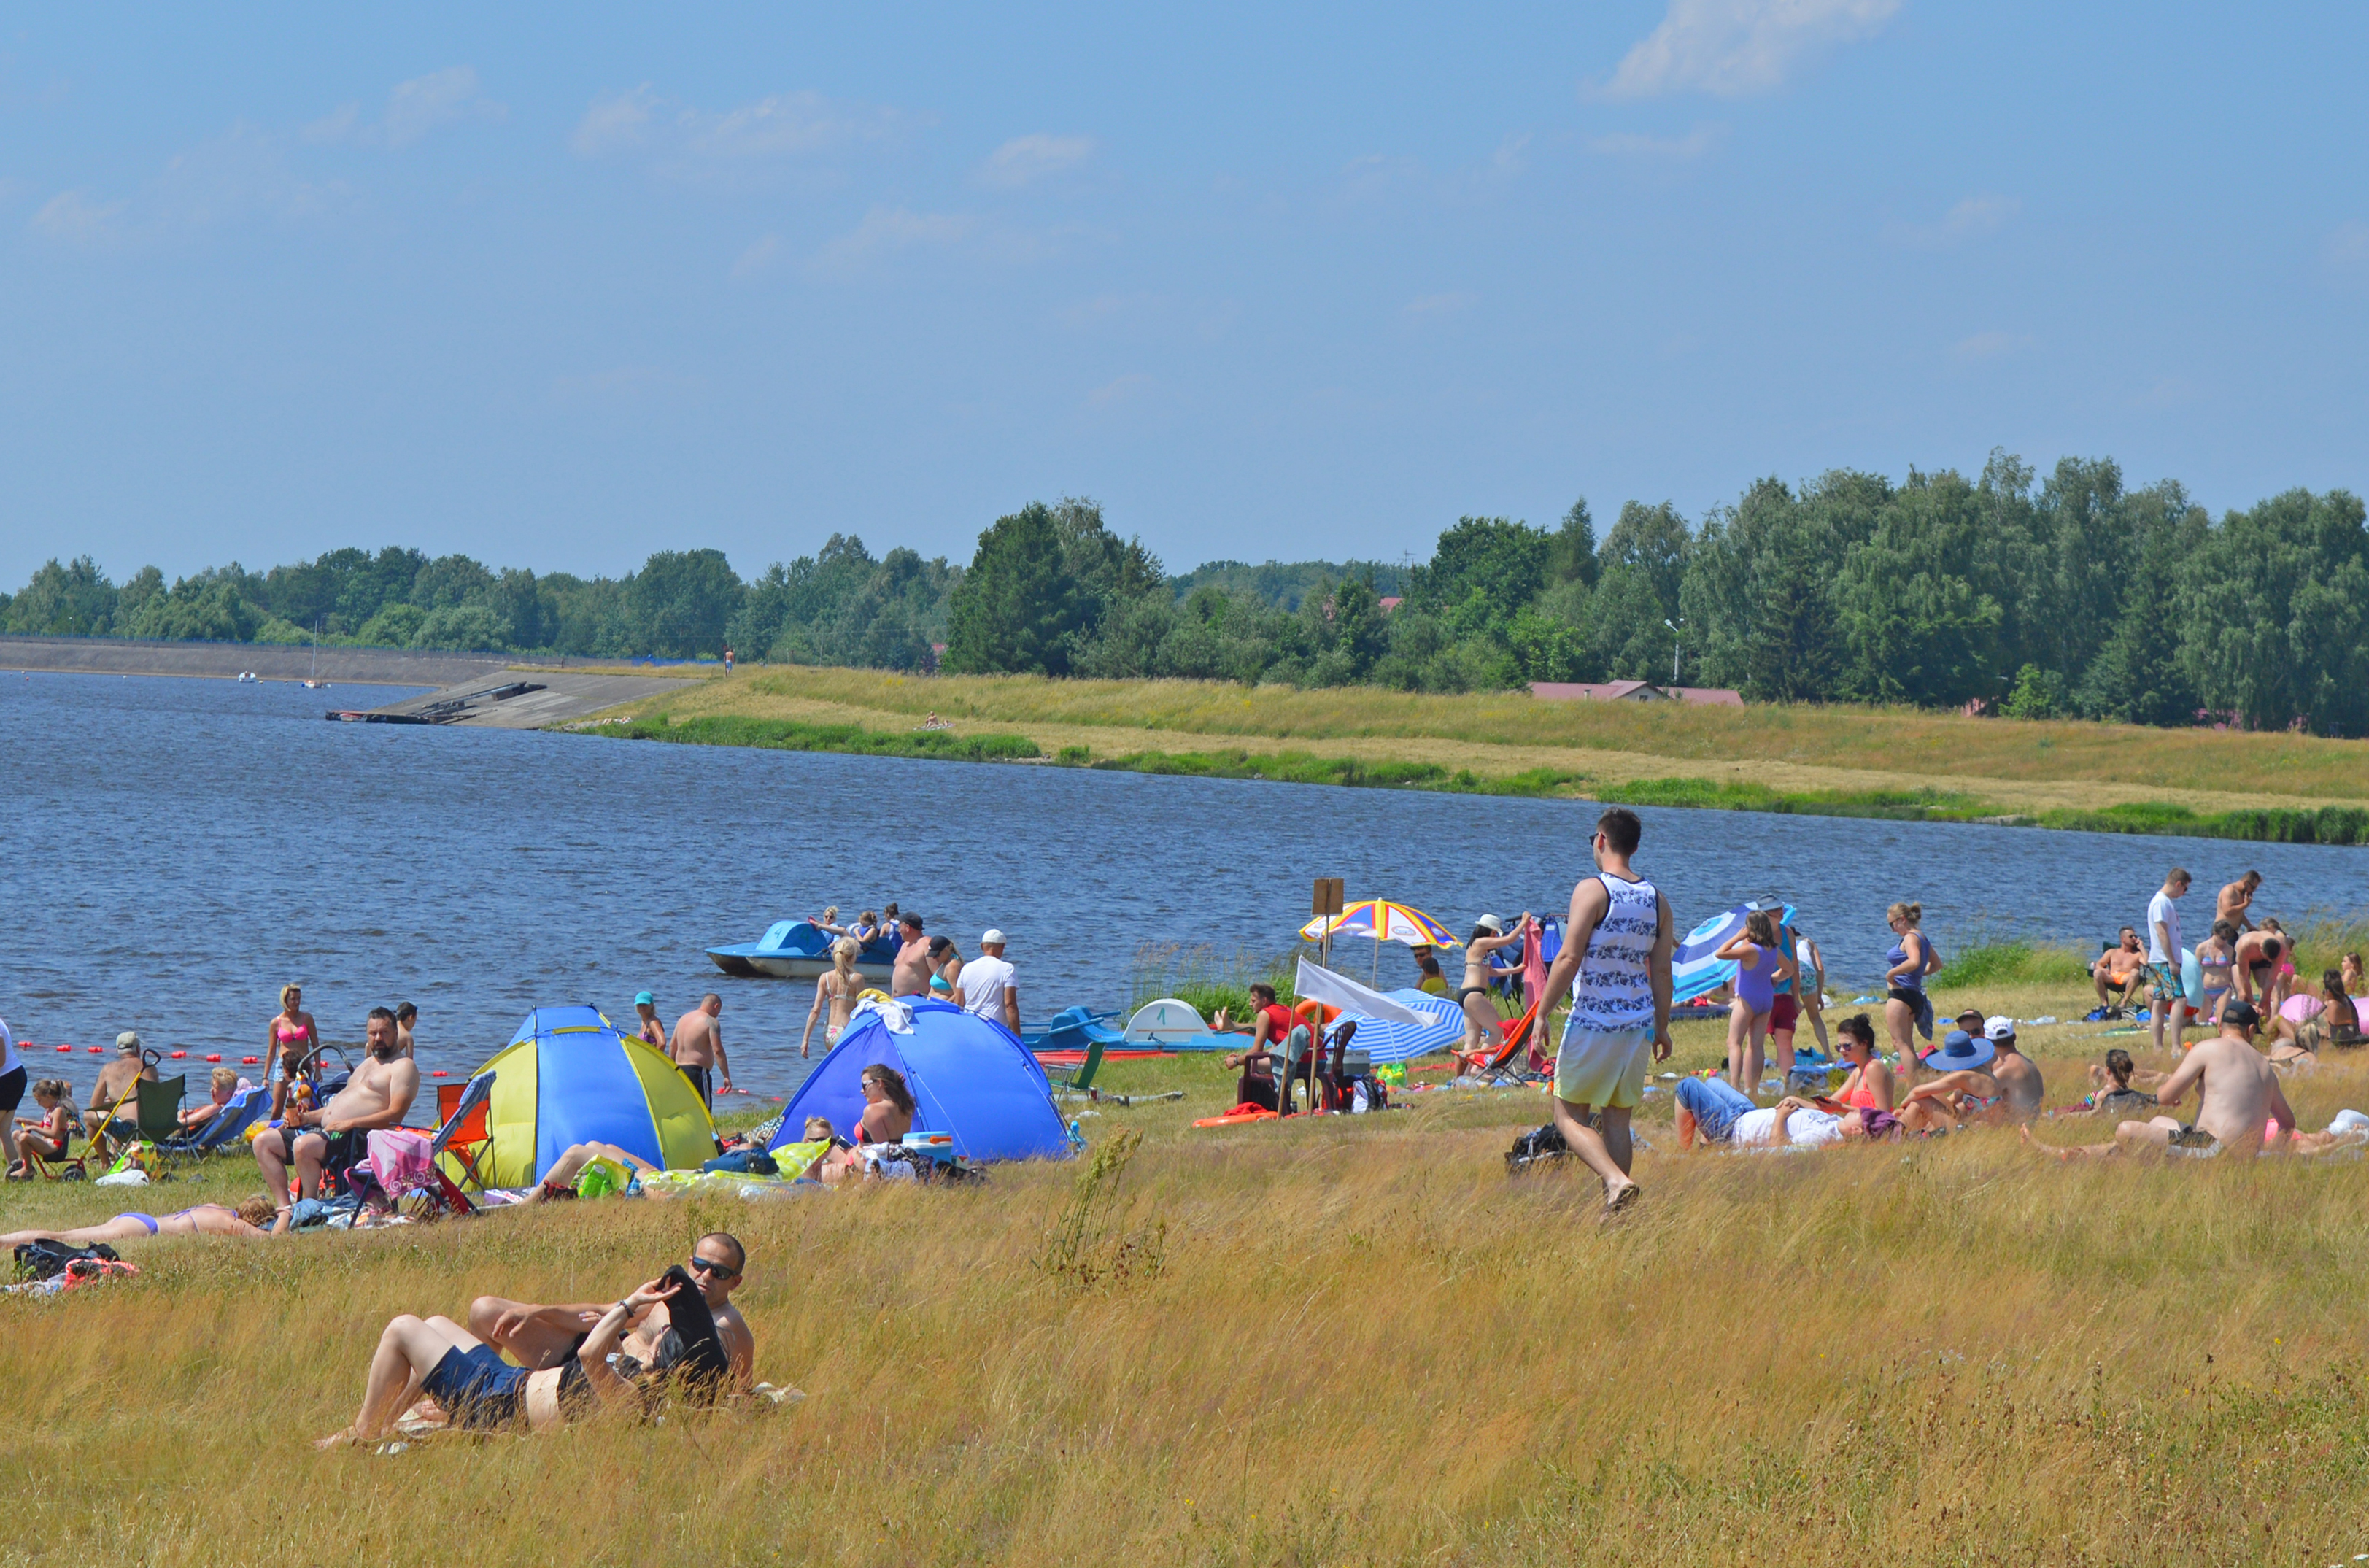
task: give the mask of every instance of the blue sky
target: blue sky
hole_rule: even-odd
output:
[[[654,548],[717,545],[747,574],[842,531],[967,559],[978,529],[1028,498],[1089,494],[1178,570],[1212,557],[1417,556],[1461,512],[1553,520],[1582,493],[1607,522],[1625,498],[1670,498],[1694,518],[1762,475],[1981,465],[1987,450],[2117,456],[2134,483],[2178,476],[2216,511],[2292,486],[2359,487],[2369,413],[2369,13],[2343,6],[1939,5],[1930,0],[1643,0],[1577,6],[828,7],[559,8],[67,9],[0,34],[0,578],[12,587],[46,555],[90,551],[116,576],[397,542],[541,569],[621,572]]]

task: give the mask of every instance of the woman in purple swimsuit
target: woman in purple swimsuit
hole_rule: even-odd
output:
[[[1730,1085],[1749,1097],[1757,1091],[1765,1059],[1764,1040],[1776,998],[1776,986],[1797,976],[1799,965],[1781,949],[1773,914],[1757,910],[1747,916],[1744,932],[1722,946],[1714,956],[1737,963],[1727,1052],[1727,1075]]]

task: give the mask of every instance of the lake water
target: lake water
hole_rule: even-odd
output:
[[[810,983],[725,979],[704,956],[706,945],[754,939],[774,918],[898,900],[970,954],[983,927],[1005,929],[1030,1023],[1068,1003],[1122,1006],[1144,944],[1265,954],[1289,948],[1317,875],[1417,905],[1462,932],[1478,913],[1566,909],[1596,811],[1583,804],[664,745],[558,734],[323,723],[329,699],[296,685],[52,674],[0,675],[1,1015],[31,1042],[105,1045],[127,1026],[164,1047],[259,1055],[282,982],[297,979],[328,1038],[358,1040],[368,1008],[408,998],[419,1005],[422,1067],[461,1077],[507,1040],[529,1007],[590,1001],[627,1023],[636,990],[655,990],[669,1023],[711,988],[723,993],[725,1040],[741,1088],[778,1095],[804,1076],[795,1044],[813,992]],[[1765,891],[1791,897],[1843,987],[1880,973],[1888,902],[1919,898],[1939,945],[2008,933],[2092,941],[2143,917],[2146,899],[2175,860],[2198,877],[2182,913],[2201,932],[2214,887],[2253,865],[2268,878],[2258,907],[2287,916],[2369,907],[2369,851],[1651,808],[1638,866],[1666,891],[1683,925]],[[34,1061],[86,1087],[98,1059],[77,1051]],[[1384,983],[1412,983],[1403,948],[1379,956]],[[340,687],[335,702],[392,702],[408,692]],[[1336,966],[1364,978],[1369,956],[1353,949]]]

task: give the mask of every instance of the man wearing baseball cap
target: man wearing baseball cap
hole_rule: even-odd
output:
[[[957,1005],[975,1015],[1000,1023],[1016,1036],[1021,1028],[1013,967],[1005,960],[1006,935],[998,928],[989,928],[980,938],[981,956],[962,965],[954,996]]]
[[[143,1061],[143,1043],[137,1032],[127,1030],[116,1036],[117,1058],[103,1068],[94,1082],[86,1109],[104,1112],[113,1108],[138,1078],[157,1082],[157,1069]],[[136,1132],[136,1124],[127,1121],[120,1124]]]
[[[1990,1016],[1984,1027],[1984,1036],[1997,1053],[1987,1071],[2002,1089],[2004,1104],[2013,1118],[2022,1123],[2036,1120],[2043,1107],[2044,1088],[2042,1074],[2032,1059],[2023,1056],[2018,1047],[2015,1020],[2007,1015]]]

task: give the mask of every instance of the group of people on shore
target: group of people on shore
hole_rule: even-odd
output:
[[[1789,1093],[1766,1108],[1757,1102],[1764,1036],[1777,1043],[1780,1070],[1792,1088],[1792,1026],[1824,983],[1823,961],[1804,969],[1804,943],[1769,913],[1756,910],[1716,956],[1736,964],[1727,1060],[1722,1069],[1677,1083],[1676,1126],[1680,1147],[1814,1147],[1856,1139],[1929,1136],[1987,1124],[2030,1126],[2044,1110],[2045,1085],[2040,1066],[2019,1049],[2015,1019],[1968,1011],[1933,1045],[1934,1008],[1925,984],[1942,967],[1914,902],[1886,910],[1894,943],[1886,956],[1883,1024],[1891,1052],[1879,1051],[1875,1021],[1864,1013],[1841,1021],[1835,1032],[1846,1075],[1834,1093]],[[2212,958],[2240,978],[2207,996],[2199,1014],[2216,1031],[2156,1082],[2151,1102],[2133,1083],[2128,1055],[2100,1073],[2090,1108],[2169,1111],[2193,1088],[2200,1104],[2192,1124],[2164,1115],[2120,1119],[2112,1143],[2046,1151],[2068,1160],[2144,1149],[2197,1158],[2260,1149],[2270,1136],[2304,1153],[2345,1132],[2299,1136],[2277,1077],[2282,1066],[2308,1065],[2318,1044],[2359,1045],[2357,957],[2324,974],[2318,994],[2295,981],[2291,942],[2274,921],[2249,918],[2260,876],[2251,873],[2223,890],[2217,920],[2228,945]],[[1616,807],[1601,816],[1590,842],[1596,871],[1574,886],[1563,948],[1549,970],[1539,1003],[1543,1015],[1570,992],[1572,1008],[1553,1068],[1552,1120],[1564,1147],[1602,1180],[1608,1214],[1636,1201],[1630,1117],[1642,1099],[1650,1064],[1668,1059],[1675,926],[1666,898],[1632,866],[1642,827],[1634,813]],[[2176,904],[2192,881],[2175,867],[2149,906],[2150,944],[2142,965],[2109,952],[2093,973],[2128,991],[2145,983],[2157,1039],[2178,1050],[2187,1005]],[[2126,930],[2117,950],[2127,955],[2137,933]]]
[[[978,956],[966,959],[950,937],[926,934],[924,918],[917,912],[900,912],[892,901],[886,921],[876,925],[874,912],[866,910],[853,926],[840,926],[835,905],[810,922],[834,936],[830,945],[831,967],[820,975],[798,1047],[801,1059],[810,1057],[817,1023],[823,1024],[825,1049],[838,1042],[864,990],[877,989],[859,968],[866,947],[884,941],[895,944],[885,993],[893,1000],[933,998],[1000,1024],[1017,1036],[1022,1028],[1015,968],[1006,956],[1009,940],[1000,928],[988,928],[979,937]]]

